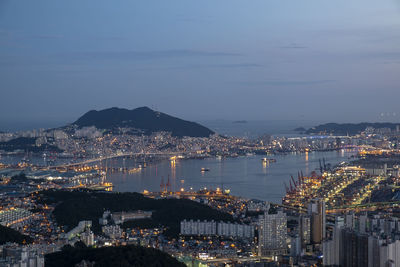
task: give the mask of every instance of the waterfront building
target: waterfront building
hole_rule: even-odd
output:
[[[365,166],[365,171],[367,175],[374,176],[386,176],[388,171],[388,167],[386,163],[384,164],[370,164]]]
[[[287,218],[286,214],[279,210],[277,214],[269,214],[265,213],[259,216],[259,242],[258,253],[260,256],[264,256],[283,255],[287,253]]]

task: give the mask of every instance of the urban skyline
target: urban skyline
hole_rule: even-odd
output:
[[[0,267],[138,266],[193,267],[303,267],[311,266],[400,267],[400,109],[398,104],[400,77],[400,2],[396,0],[337,0],[333,1],[233,0],[106,1],[0,0]]]

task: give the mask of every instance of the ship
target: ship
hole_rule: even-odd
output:
[[[262,162],[268,163],[272,163],[276,162],[276,159],[270,158],[262,158],[262,160],[261,158]]]
[[[202,167],[204,168],[201,168],[201,172],[211,171],[209,170],[211,169],[206,168]]]

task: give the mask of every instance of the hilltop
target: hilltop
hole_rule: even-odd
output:
[[[183,136],[198,137],[207,137],[214,133],[213,131],[197,123],[184,120],[171,116],[161,112],[155,111],[147,107],[142,107],[130,110],[121,108],[115,107],[98,111],[96,110],[91,110],[72,123],[80,128],[85,127],[94,126],[99,129],[112,130],[120,128],[130,128],[135,129],[136,132],[148,135],[154,132],[164,131],[169,132],[174,136],[183,137]]]

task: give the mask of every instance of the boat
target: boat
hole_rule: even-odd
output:
[[[201,172],[211,171],[209,170],[211,169],[205,168],[201,168]]]
[[[270,158],[262,158],[261,160],[263,161],[261,162],[272,163],[276,162],[276,159]]]

